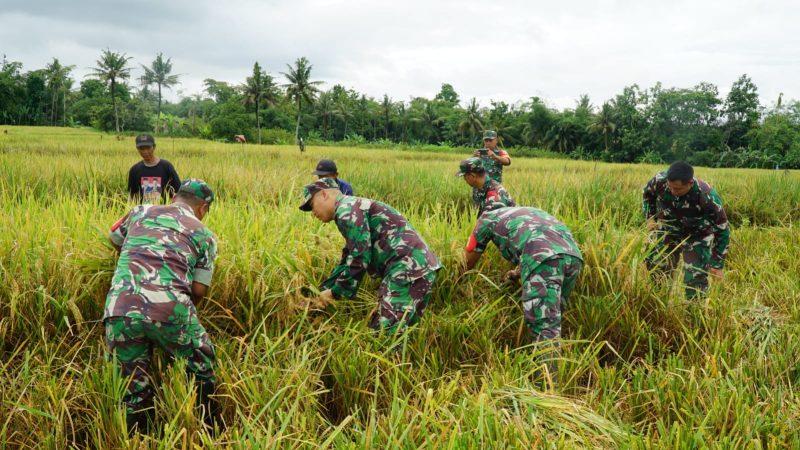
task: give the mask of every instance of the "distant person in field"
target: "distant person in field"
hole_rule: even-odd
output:
[[[504,150],[497,147],[497,133],[492,130],[485,130],[483,137],[484,148],[473,151],[473,156],[481,159],[486,172],[487,178],[502,184],[502,180],[503,166],[509,166],[511,163],[511,159],[508,153]],[[477,208],[485,202],[479,189],[473,188],[473,205]]]
[[[301,137],[300,137],[298,142],[299,148],[302,154],[303,151],[304,153],[305,147],[304,139]]]
[[[721,280],[730,238],[730,230],[721,199],[715,190],[704,181],[694,178],[693,167],[684,161],[676,161],[665,171],[655,175],[646,185],[643,191],[643,207],[647,227],[656,243],[646,259],[648,269],[657,275],[666,275],[674,271],[682,253],[683,259],[685,289],[687,297],[691,299],[704,296],[708,288],[708,274]]]
[[[167,160],[158,158],[155,154],[156,145],[154,137],[148,134],[143,134],[136,137],[136,146],[142,160],[130,168],[128,178],[128,190],[130,198],[138,202],[152,204],[162,202],[172,197],[181,185],[180,179],[173,165]]]
[[[505,207],[484,212],[478,220],[465,248],[465,270],[473,270],[490,242],[494,243],[503,257],[517,267],[506,272],[506,279],[522,281],[522,296],[521,300],[525,325],[533,342],[547,341],[560,338],[562,315],[582,267],[582,254],[568,227],[544,211],[529,207]]]
[[[211,188],[202,180],[190,179],[181,184],[170,205],[140,205],[133,208],[111,228],[110,240],[120,254],[104,309],[105,336],[109,356],[119,368],[123,378],[130,379],[123,397],[129,434],[148,431],[154,418],[153,401],[154,392],[149,371],[154,347],[160,347],[171,359],[180,358],[187,360],[187,375],[196,383],[198,403],[205,425],[213,429],[218,406],[211,396],[215,390],[215,351],[208,334],[198,319],[195,303],[203,299],[211,282],[217,250],[217,243],[213,233],[201,223],[215,197]]]
[[[478,206],[478,214],[479,218],[483,212],[499,208],[516,206],[515,202],[503,186],[495,180],[488,178],[485,168],[482,162],[479,158],[473,157],[462,161],[459,166],[459,170],[455,175],[462,177],[467,184],[478,191],[481,202]]]
[[[338,172],[336,164],[333,160],[324,159],[319,161],[313,174],[318,176],[319,179],[326,178],[330,178],[334,180],[338,186],[339,190],[345,195],[354,195],[353,190],[351,185],[345,181],[338,178]]]
[[[354,297],[365,274],[382,279],[378,292],[378,308],[369,321],[369,327],[393,335],[401,334],[419,321],[429,301],[433,285],[441,265],[437,257],[423,239],[401,214],[390,206],[374,200],[344,195],[333,178],[322,178],[304,187],[304,199],[300,207],[301,211],[311,211],[316,218],[324,223],[333,221],[346,241],[339,264],[330,277],[322,283],[320,296],[315,300],[315,304],[326,306],[335,300]]]

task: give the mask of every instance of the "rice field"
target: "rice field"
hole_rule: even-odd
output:
[[[124,410],[118,402],[125,382],[104,359],[102,309],[116,261],[106,231],[130,207],[125,190],[128,168],[139,159],[132,140],[78,129],[1,127],[9,132],[0,134],[0,449],[33,448],[721,448],[775,449],[800,448],[800,342],[800,232],[800,172],[697,168],[697,176],[718,188],[733,228],[725,279],[713,285],[707,301],[688,303],[678,283],[652,284],[643,264],[647,243],[640,203],[642,186],[662,167],[516,158],[505,171],[503,184],[520,204],[543,208],[571,226],[586,263],[564,319],[564,344],[555,387],[548,382],[538,347],[525,344],[518,290],[501,282],[508,265],[492,247],[474,272],[459,276],[457,267],[474,220],[467,184],[453,175],[463,154],[308,146],[303,155],[294,147],[225,144],[189,139],[158,139],[157,154],[173,163],[181,177],[203,178],[215,189],[218,199],[204,221],[218,236],[220,251],[209,296],[197,307],[217,349],[218,394],[226,429],[215,437],[205,433],[193,410],[194,394],[179,364],[158,366],[156,403],[160,428],[151,435],[126,438]],[[385,201],[403,212],[444,263],[429,308],[401,353],[388,353],[385,339],[371,334],[365,324],[375,302],[376,280],[365,282],[355,300],[342,300],[323,315],[294,309],[301,287],[320,282],[337,263],[343,241],[333,224],[324,225],[297,209],[301,187],[315,178],[310,173],[322,157],[333,158],[358,195]]]

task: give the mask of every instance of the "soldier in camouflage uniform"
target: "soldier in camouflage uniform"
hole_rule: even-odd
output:
[[[489,178],[484,167],[482,161],[478,158],[474,157],[461,161],[459,171],[455,175],[463,177],[465,182],[478,192],[479,201],[478,208],[478,216],[480,216],[483,212],[499,208],[516,206],[514,201],[504,187],[497,181]]]
[[[170,358],[187,359],[187,373],[198,385],[198,401],[205,424],[213,430],[216,405],[211,396],[215,389],[215,352],[206,330],[199,322],[194,303],[203,298],[211,281],[218,246],[213,233],[200,222],[208,211],[215,195],[203,180],[189,179],[182,183],[171,205],[143,205],[135,207],[112,227],[110,239],[120,254],[118,263],[106,301],[104,315],[106,342],[109,355],[121,369],[121,374],[129,380],[123,400],[127,410],[128,432],[147,432],[153,417],[153,388],[148,374],[153,348],[158,345]]]
[[[356,295],[360,281],[366,273],[383,279],[378,291],[379,304],[370,321],[371,328],[397,336],[419,321],[428,303],[437,272],[441,267],[439,260],[422,238],[399,212],[384,203],[364,198],[343,195],[334,179],[324,178],[304,187],[304,200],[299,209],[312,212],[316,218],[325,223],[334,221],[346,241],[339,266],[333,272],[332,276],[322,284],[318,303],[327,304],[336,299],[351,298]]]
[[[486,130],[483,136],[484,148],[475,150],[473,156],[479,158],[482,162],[486,172],[487,178],[496,182],[502,184],[502,180],[503,166],[507,166],[511,164],[511,159],[509,155],[505,150],[497,148],[497,133],[492,130]],[[473,204],[477,209],[484,203],[479,189],[473,188]]]
[[[692,166],[682,160],[672,164],[666,172],[659,173],[648,182],[643,191],[643,210],[647,220],[647,227],[652,232],[655,244],[646,260],[649,270],[658,275],[666,275],[674,270],[682,252],[684,265],[684,281],[687,298],[703,297],[708,290],[708,273],[722,279],[724,263],[730,238],[730,232],[726,215],[720,197],[713,188],[701,180],[695,178]]]
[[[494,242],[504,258],[520,268],[507,272],[507,278],[521,278],[523,286],[521,298],[525,323],[534,342],[560,338],[562,313],[582,267],[582,255],[568,228],[552,216],[542,210],[526,207],[506,207],[485,212],[478,220],[465,249],[466,269],[472,270],[490,242]]]

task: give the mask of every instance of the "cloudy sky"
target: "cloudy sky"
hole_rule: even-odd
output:
[[[740,75],[747,72],[758,87],[763,105],[772,105],[782,91],[785,98],[800,99],[800,32],[796,31],[800,13],[799,1],[705,0],[494,1],[446,0],[268,0],[190,1],[0,0],[0,54],[23,63],[26,70],[42,68],[55,56],[64,64],[74,64],[78,79],[88,72],[104,48],[127,53],[135,62],[134,80],[143,72],[139,64],[149,64],[159,51],[171,58],[182,83],[168,98],[200,93],[205,77],[241,84],[256,60],[277,78],[296,57],[307,56],[314,66],[312,78],[325,81],[325,89],[338,83],[378,98],[386,93],[395,100],[407,100],[412,96],[433,97],[444,81],[453,85],[464,102],[474,96],[485,106],[492,99],[512,102],[539,95],[556,107],[573,107],[579,94],[589,94],[594,104],[600,104],[634,82],[648,88],[660,80],[665,87],[690,87],[702,81],[717,84],[723,96]]]

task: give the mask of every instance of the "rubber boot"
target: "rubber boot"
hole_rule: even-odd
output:
[[[215,434],[215,426],[219,413],[219,406],[217,401],[212,397],[215,391],[215,382],[210,380],[202,380],[196,379],[197,389],[197,406],[203,419],[204,425],[212,436]]]
[[[145,409],[141,409],[135,412],[128,412],[126,415],[126,422],[129,438],[136,434],[149,434],[154,417],[154,410],[151,406]]]

